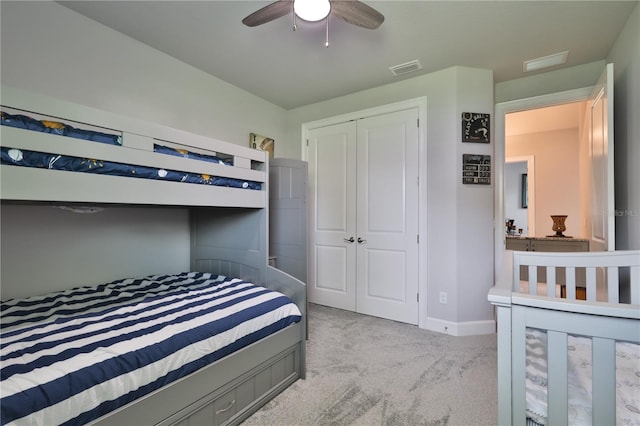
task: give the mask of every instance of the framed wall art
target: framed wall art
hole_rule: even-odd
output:
[[[482,113],[462,112],[462,142],[490,143],[490,114],[486,113]]]
[[[521,175],[521,208],[528,208],[528,176],[526,173]]]
[[[274,139],[254,133],[250,133],[250,140],[249,147],[267,152],[270,159],[274,157],[274,147],[275,143]]]
[[[491,155],[463,154],[462,169],[462,184],[487,185],[491,184]]]

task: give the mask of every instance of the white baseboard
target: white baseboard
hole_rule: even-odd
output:
[[[456,336],[464,336],[477,335],[492,334],[496,334],[496,324],[494,320],[460,322],[452,322],[429,317],[427,319],[426,329],[433,331]]]

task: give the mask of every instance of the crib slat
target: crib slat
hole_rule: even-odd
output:
[[[528,266],[529,284],[529,294],[536,295],[537,293],[537,267],[535,266],[530,265]]]
[[[616,380],[615,357],[615,341],[611,339],[592,337],[592,354],[593,358],[592,363],[593,368],[592,375],[593,379],[592,384],[592,390],[593,424],[596,425],[616,424]]]
[[[576,273],[575,267],[565,267],[566,275],[566,296],[567,300],[576,300],[576,284],[575,271]]]
[[[619,280],[618,267],[610,266],[607,269],[607,277],[608,299],[608,303],[619,303]]]
[[[556,278],[556,268],[554,267],[548,267],[546,268],[547,286],[547,296],[550,297],[555,297],[556,293],[555,294]]]
[[[526,320],[526,309],[520,309],[516,307],[512,312],[511,369],[512,414],[512,424],[524,424],[526,417]]]
[[[520,282],[524,279],[521,277],[520,270],[520,258],[516,252],[513,256],[513,265],[512,277],[513,275],[512,284],[512,291],[517,292],[521,292],[520,286]]]
[[[548,379],[548,392],[547,396],[548,410],[548,425],[566,424],[568,420],[568,392],[567,367],[568,363],[567,340],[567,334],[562,332],[557,332],[549,330],[547,338],[548,352],[548,371],[547,375]]]
[[[587,267],[586,270],[586,295],[588,301],[597,301],[596,278],[596,272],[595,267]]]
[[[631,266],[630,269],[630,282],[631,290],[630,288],[631,299],[631,303],[634,304],[640,305],[640,266]]]

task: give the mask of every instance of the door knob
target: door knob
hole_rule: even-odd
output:
[[[350,239],[344,238],[344,240],[345,242],[352,243],[356,240],[354,238],[353,236],[349,238]]]
[[[358,237],[357,242],[361,244],[367,241],[365,240],[367,239],[363,239],[359,237]]]

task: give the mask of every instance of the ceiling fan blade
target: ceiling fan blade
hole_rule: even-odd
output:
[[[351,24],[369,29],[377,29],[384,21],[384,16],[376,10],[369,6],[357,0],[331,0],[331,14]]]
[[[264,7],[249,15],[242,20],[242,23],[250,27],[261,25],[281,17],[293,11],[292,0],[279,0]]]

